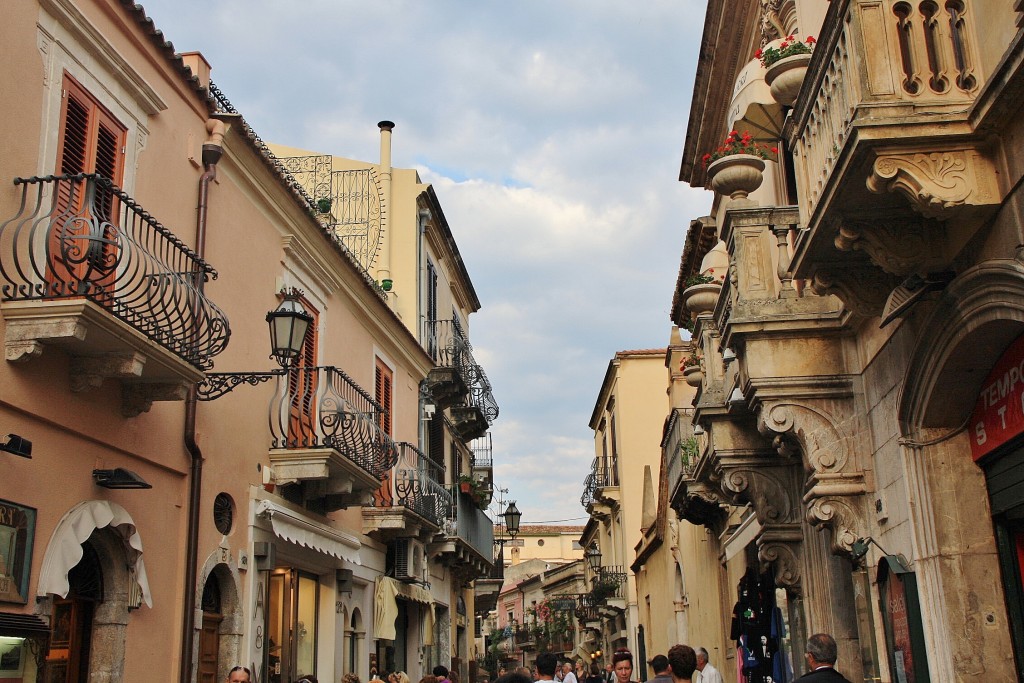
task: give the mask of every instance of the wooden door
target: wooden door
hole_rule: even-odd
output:
[[[218,679],[219,630],[223,617],[220,613],[203,612],[202,625],[199,642],[198,683],[217,683]]]

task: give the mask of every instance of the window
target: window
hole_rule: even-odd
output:
[[[89,218],[116,223],[117,205],[113,193],[97,187],[94,199],[86,203],[85,182],[62,181],[57,186],[57,217],[49,238],[50,264],[48,277],[53,282],[60,281],[64,288],[82,289],[81,282],[100,284],[114,275],[109,265],[116,261],[110,256],[116,239],[113,226],[105,226],[106,234],[96,234]],[[60,125],[55,173],[62,176],[96,172],[119,186],[122,179],[127,129],[69,74],[65,73],[62,86]]]
[[[380,358],[376,358],[375,385],[375,398],[378,404],[382,407],[383,411],[378,417],[378,424],[387,435],[392,435],[392,403],[393,371]]]

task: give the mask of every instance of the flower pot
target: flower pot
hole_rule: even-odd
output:
[[[763,173],[765,166],[765,161],[758,156],[745,154],[735,154],[721,158],[708,165],[707,171],[712,189],[720,194],[727,195],[734,200],[744,198],[759,187],[763,180]]]
[[[721,289],[721,283],[715,282],[695,285],[686,288],[683,292],[683,304],[694,318],[701,315],[709,315],[714,311]]]
[[[810,54],[799,54],[781,59],[766,69],[764,80],[769,86],[772,97],[780,104],[784,106],[793,106],[799,94],[811,56]]]
[[[700,365],[691,366],[685,367],[683,371],[684,375],[684,379],[689,386],[698,387],[702,384],[703,378],[703,372]]]
[[[470,482],[460,482],[459,487],[460,485],[460,491],[467,494],[471,493],[471,488],[472,486]]]

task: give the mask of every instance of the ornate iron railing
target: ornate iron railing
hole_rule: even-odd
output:
[[[600,621],[601,618],[598,609],[600,605],[597,600],[596,602],[592,593],[583,593],[581,594],[576,594],[576,604],[575,615],[578,621],[582,624],[589,622]]]
[[[469,404],[479,408],[486,420],[490,426],[498,416],[499,410],[497,403],[493,396],[490,382],[481,366],[473,365],[471,369],[470,380]]]
[[[585,477],[584,490],[580,501],[582,506],[587,510],[593,504],[597,486],[594,473],[592,472]]]
[[[321,204],[316,199],[319,181],[314,180],[313,185],[314,194],[310,194],[289,170],[286,164],[272,152],[266,144],[244,119],[240,116],[240,126],[244,133],[271,167],[276,171],[283,181],[307,206],[314,215],[320,215]],[[386,299],[387,295],[379,283],[368,273],[368,265],[377,249],[377,244],[371,250],[368,245],[364,251],[371,256],[370,261],[364,261],[360,256],[361,252],[353,251],[349,244],[335,231],[330,231],[333,240],[362,272],[365,281],[372,286],[379,297]],[[214,107],[220,112],[232,114],[240,114],[219,88],[212,81],[208,87]],[[350,242],[357,248],[360,244],[357,237]]]
[[[378,252],[382,236],[381,218],[384,205],[384,197],[374,169],[354,169],[337,171],[333,169],[333,158],[327,154],[310,156],[277,157],[283,167],[312,198],[318,221],[336,235],[366,270],[370,269]]]
[[[444,473],[443,467],[432,460],[410,443],[402,442],[397,444],[398,452],[397,463],[383,476],[382,485],[374,494],[371,505],[377,507],[404,506],[439,526],[449,514],[454,504],[451,493],[443,484]]]
[[[379,480],[394,465],[398,457],[398,449],[392,439],[380,426],[383,414],[383,408],[340,369],[332,366],[293,367],[277,377],[277,384],[269,415],[273,449],[333,448]]]
[[[681,477],[689,478],[695,469],[699,455],[696,437],[693,433],[693,428],[691,421],[693,414],[693,409],[686,409],[676,408],[669,419],[665,436],[662,442],[662,446],[665,462],[667,466],[667,479],[670,492],[676,487]]]
[[[614,566],[610,565],[601,567],[596,577],[591,594],[596,605],[610,598],[625,598],[625,587],[628,576],[623,566]]]
[[[477,365],[473,359],[471,346],[460,325],[457,320],[424,320],[422,345],[435,363],[440,367],[455,368],[469,385],[471,368]]]
[[[156,343],[203,370],[212,365],[212,358],[226,347],[231,332],[226,315],[201,293],[201,284],[216,276],[216,271],[130,197],[106,178],[93,174],[16,178],[14,184],[23,188],[18,213],[0,225],[0,292],[4,301],[53,300],[82,298],[95,302]]]

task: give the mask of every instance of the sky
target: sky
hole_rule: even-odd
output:
[[[589,421],[607,368],[616,351],[666,347],[671,330],[669,311],[688,221],[709,213],[711,194],[677,181],[705,7],[701,0],[418,0],[140,0],[177,52],[200,51],[212,65],[212,78],[263,140],[371,162],[379,158],[378,120],[394,120],[393,166],[416,169],[435,188],[483,308],[469,320],[474,354],[490,378],[501,413],[492,428],[496,486],[523,511],[522,523],[582,524],[587,515],[579,500],[595,451]]]

